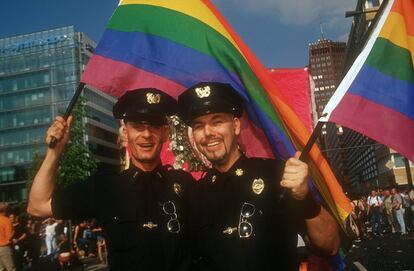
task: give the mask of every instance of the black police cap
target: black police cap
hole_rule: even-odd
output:
[[[202,82],[191,87],[181,94],[178,98],[178,115],[187,125],[191,125],[191,122],[196,118],[203,115],[214,113],[230,113],[239,118],[243,112],[243,101],[241,97],[231,85],[226,83],[212,82]]]
[[[118,100],[113,107],[113,116],[118,119],[123,119],[126,121],[132,121],[146,123],[154,125],[163,125],[168,123],[166,116],[167,117],[176,114],[177,110],[177,103],[175,99],[167,94],[158,89],[152,88],[144,88],[128,91],[122,96]]]

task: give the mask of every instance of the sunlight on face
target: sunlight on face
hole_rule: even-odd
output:
[[[204,156],[214,165],[228,166],[235,162],[235,158],[238,157],[237,140],[240,133],[240,120],[227,113],[215,113],[197,117],[192,124],[192,129],[193,137],[197,147]]]
[[[127,122],[125,126],[128,141],[131,151],[131,158],[133,162],[140,164],[156,164],[159,162],[160,154],[162,146],[165,141],[168,134],[168,127],[162,126],[151,125],[133,122]]]

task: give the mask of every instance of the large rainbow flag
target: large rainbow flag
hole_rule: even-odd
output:
[[[240,144],[246,150],[248,155],[286,159],[294,155],[296,149],[301,149],[306,143],[310,135],[308,131],[289,105],[265,69],[209,0],[122,0],[114,13],[103,36],[96,49],[94,56],[90,59],[81,81],[116,96],[123,94],[127,90],[143,87],[157,87],[176,97],[185,89],[201,81],[214,81],[230,83],[244,99],[247,113],[244,119]],[[341,225],[351,211],[350,205],[328,164],[315,145],[310,153],[312,159],[310,163],[312,178],[326,204]]]
[[[375,29],[363,50],[343,80],[327,105],[324,112],[328,114],[324,119],[341,124],[368,136],[396,150],[414,162],[414,0],[390,0],[387,5]]]

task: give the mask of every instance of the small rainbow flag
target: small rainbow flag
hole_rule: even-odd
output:
[[[89,62],[81,81],[113,95],[118,96],[131,89],[145,87],[156,87],[176,97],[185,89],[201,81],[214,81],[232,84],[245,101],[246,115],[242,125],[242,135],[240,143],[250,156],[275,157],[286,159],[294,155],[296,149],[301,149],[311,135],[289,105],[265,69],[209,0],[122,0],[114,13],[102,38],[97,47],[94,55]],[[328,164],[315,145],[310,152],[312,159],[310,163],[312,178],[326,204],[341,225],[351,211],[350,205]]]
[[[387,5],[376,27],[366,45],[343,80],[327,105],[324,112],[328,114],[323,120],[335,122],[359,132],[398,151],[412,161],[414,161],[414,0],[390,0]]]

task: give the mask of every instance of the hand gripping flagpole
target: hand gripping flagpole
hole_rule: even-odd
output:
[[[308,161],[309,157],[308,155],[313,146],[321,132],[322,128],[325,123],[326,122],[320,121],[318,121],[318,122],[314,130],[313,130],[311,135],[303,149],[299,158],[299,160],[306,163]],[[287,188],[283,188],[281,193],[280,196],[280,200],[284,198],[287,192]],[[323,115],[326,116],[326,115],[327,114]]]
[[[74,95],[71,100],[67,108],[63,117],[66,121],[67,120],[71,113],[73,109],[73,108],[77,101],[79,97],[85,86],[85,83],[80,82],[76,90]],[[56,145],[57,144],[57,140],[53,135],[48,146],[49,148],[53,149]]]

